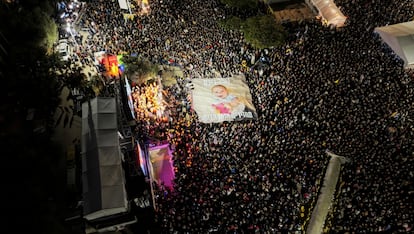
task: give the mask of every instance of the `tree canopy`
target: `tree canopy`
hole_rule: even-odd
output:
[[[221,22],[222,27],[229,29],[241,30],[244,34],[245,40],[249,43],[254,47],[260,49],[274,47],[278,46],[284,43],[287,34],[285,30],[282,25],[278,24],[271,15],[260,15],[252,17],[243,20],[235,16],[233,16]]]
[[[258,7],[258,0],[220,0],[220,2],[230,7],[238,8],[243,9],[253,9]]]
[[[11,46],[14,46],[13,51],[21,53],[18,54],[23,54],[27,52],[27,48],[41,48],[49,52],[53,47],[53,43],[58,39],[58,28],[51,15],[39,6],[33,6],[33,8],[27,8],[12,5],[6,8],[2,7],[0,11],[3,19],[8,19],[0,23],[0,28],[4,35],[7,35],[8,39],[11,43]]]
[[[244,34],[246,40],[254,46],[254,47],[264,49],[262,48],[267,48],[281,45],[285,41],[286,33],[282,25],[276,23],[275,19],[270,15],[265,15],[263,16],[258,16],[249,18],[244,22],[242,30]]]
[[[152,63],[148,60],[140,57],[134,56],[122,56],[122,61],[125,65],[125,74],[133,81],[137,83],[143,83],[147,81],[149,79],[154,78],[157,73],[159,70],[158,65]]]
[[[53,47],[53,43],[57,38],[57,26],[52,18],[54,6],[51,1],[39,1],[23,0],[19,1],[3,2],[0,6],[0,13],[2,17],[0,24],[1,39],[0,43],[1,51],[0,55],[1,67],[0,77],[2,81],[0,88],[0,141],[6,146],[1,148],[1,155],[7,160],[3,162],[8,168],[7,182],[5,186],[6,192],[6,218],[8,226],[13,228],[12,232],[67,233],[62,226],[65,188],[65,175],[64,158],[60,157],[62,148],[51,140],[53,132],[53,114],[59,103],[59,96],[62,84],[55,72],[60,63],[57,57],[46,53]],[[45,130],[39,132],[34,131],[39,122]],[[35,116],[32,121],[26,117],[34,109]]]

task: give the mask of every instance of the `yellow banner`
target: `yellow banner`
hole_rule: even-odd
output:
[[[127,14],[125,13],[123,14],[124,20],[133,20],[135,16],[135,14]]]

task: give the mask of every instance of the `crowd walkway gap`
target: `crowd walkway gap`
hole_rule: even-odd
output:
[[[321,191],[318,197],[317,203],[312,213],[306,232],[306,234],[322,234],[326,218],[331,206],[339,176],[340,175],[341,165],[349,161],[347,158],[337,155],[327,150],[326,154],[331,157],[326,171],[322,186]]]

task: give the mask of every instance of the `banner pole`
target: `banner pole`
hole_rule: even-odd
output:
[[[132,13],[130,5],[130,2],[131,1],[127,0],[128,10],[129,10],[129,14],[133,14]]]
[[[150,166],[149,148],[147,144],[145,144],[145,151],[146,160],[145,160],[147,165],[146,165],[149,170],[149,172],[150,186],[152,201],[154,210],[157,211],[156,203],[155,200],[153,184],[153,170],[152,165]]]

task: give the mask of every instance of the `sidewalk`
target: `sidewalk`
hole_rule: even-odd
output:
[[[346,158],[339,156],[327,151],[327,155],[331,157],[325,175],[322,186],[321,191],[318,197],[317,203],[312,213],[306,232],[308,234],[322,234],[326,218],[331,208],[332,202],[340,172],[341,168],[341,164],[345,163],[347,160]]]

